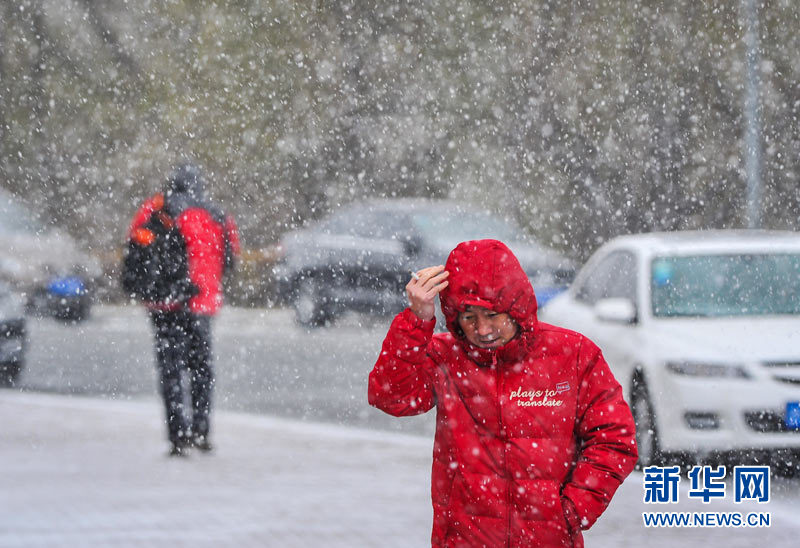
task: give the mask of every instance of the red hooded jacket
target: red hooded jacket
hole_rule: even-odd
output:
[[[189,276],[200,292],[189,301],[189,310],[195,314],[210,315],[216,314],[223,302],[223,292],[222,283],[224,270],[225,252],[224,238],[228,238],[234,255],[239,256],[240,246],[236,224],[231,217],[226,216],[222,224],[204,207],[190,207],[180,212],[175,221],[186,242]],[[164,199],[162,194],[158,194],[145,201],[135,215],[129,229],[129,236],[139,227],[146,223],[154,211],[164,207]],[[147,303],[148,308],[156,310],[171,309],[181,305],[164,306],[158,303]]]
[[[606,508],[619,485],[632,470],[637,457],[632,416],[621,389],[596,345],[578,333],[537,322],[534,290],[516,258],[504,244],[495,240],[466,241],[451,252],[445,267],[449,274],[449,285],[439,296],[450,333],[433,335],[435,320],[422,321],[408,308],[394,319],[369,380],[369,403],[394,416],[416,415],[437,407],[432,473],[433,547],[583,546],[581,530],[589,528]],[[470,304],[510,314],[520,329],[511,341],[494,351],[471,346],[457,325],[457,316]]]

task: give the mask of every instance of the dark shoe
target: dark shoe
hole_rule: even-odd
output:
[[[198,436],[193,438],[192,443],[192,447],[202,452],[206,453],[211,452],[214,448],[212,444],[208,440],[205,436]]]
[[[172,443],[168,456],[173,457],[184,457],[188,456],[188,452],[189,446],[186,442],[181,441]]]

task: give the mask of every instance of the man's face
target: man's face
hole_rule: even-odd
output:
[[[474,306],[468,306],[465,311],[460,313],[458,317],[458,323],[470,343],[481,348],[492,349],[499,348],[511,340],[517,333],[517,325],[508,313],[497,313],[484,307]]]

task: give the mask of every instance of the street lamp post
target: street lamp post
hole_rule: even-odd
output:
[[[754,0],[742,0],[742,6],[745,22],[745,33],[744,37],[746,52],[746,86],[744,112],[745,122],[744,150],[747,187],[747,228],[761,228],[762,222],[761,216],[762,186],[762,163],[760,103],[759,92],[760,84],[759,67],[760,63],[758,19],[757,7]]]

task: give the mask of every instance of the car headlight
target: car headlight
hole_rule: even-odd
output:
[[[681,361],[679,362],[669,362],[665,365],[669,371],[676,374],[699,377],[713,377],[734,378],[747,379],[752,377],[742,365],[701,362],[695,362]]]

